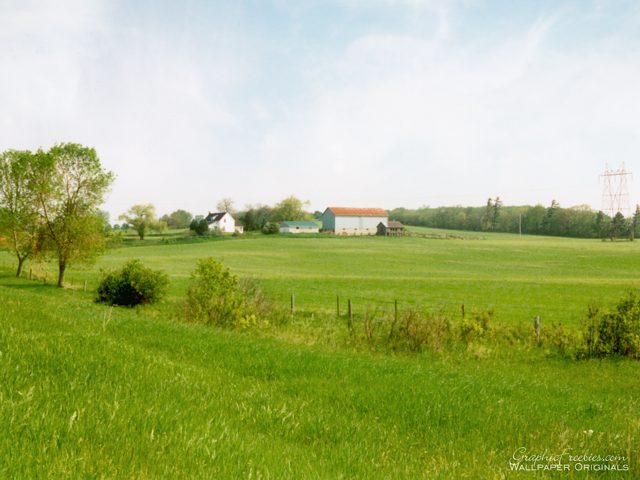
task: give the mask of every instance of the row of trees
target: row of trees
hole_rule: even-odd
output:
[[[114,174],[103,169],[95,149],[72,143],[56,144],[47,151],[8,150],[0,153],[0,236],[2,244],[14,252],[18,260],[17,277],[21,274],[25,260],[32,257],[54,257],[58,264],[58,286],[63,286],[66,268],[72,263],[90,261],[104,249],[108,240],[108,219],[106,214],[98,209],[114,179]]]
[[[217,210],[231,213],[243,225],[245,231],[254,231],[277,232],[279,222],[286,220],[309,220],[314,216],[304,210],[310,203],[301,200],[294,196],[289,196],[273,206],[263,205],[248,205],[245,211],[237,212],[233,200],[229,198],[223,198],[216,205]],[[167,228],[180,229],[190,229],[199,235],[204,235],[208,230],[208,226],[203,215],[194,216],[188,211],[181,209],[157,218],[155,206],[151,204],[136,204],[118,218],[126,223],[113,228],[133,228],[142,241],[149,231],[162,232]]]
[[[495,200],[490,197],[484,207],[467,207],[459,206],[430,208],[426,207],[415,209],[396,208],[390,212],[390,218],[411,225],[449,229],[534,234],[586,238],[633,238],[640,233],[640,207],[636,208],[635,214],[630,218],[626,218],[620,212],[612,218],[602,212],[593,211],[588,205],[582,205],[563,209],[555,199],[548,208],[541,205],[531,206],[504,206],[497,196]]]

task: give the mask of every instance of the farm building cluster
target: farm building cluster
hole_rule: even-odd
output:
[[[366,208],[328,207],[321,216],[321,228],[319,223],[315,221],[302,221],[298,220],[284,221],[279,224],[279,232],[288,234],[311,233],[317,233],[321,232],[343,236],[368,236],[372,235],[389,236],[404,236],[405,227],[402,223],[395,221],[389,221],[387,212],[380,208]],[[236,223],[234,217],[228,212],[210,212],[205,219],[210,229],[225,233],[243,232],[243,226]]]

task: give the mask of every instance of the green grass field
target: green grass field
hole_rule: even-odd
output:
[[[263,235],[164,245],[155,239],[109,252],[93,267],[69,271],[72,283],[95,285],[99,268],[112,268],[133,257],[171,274],[172,287],[169,299],[158,308],[124,309],[94,305],[91,293],[75,289],[60,290],[40,282],[12,278],[13,258],[0,255],[0,415],[0,478],[559,478],[544,471],[515,473],[509,470],[509,459],[520,446],[532,453],[582,453],[625,456],[630,472],[568,472],[566,478],[638,478],[640,474],[640,379],[637,362],[624,360],[575,361],[548,354],[542,349],[519,349],[478,357],[459,351],[414,355],[383,354],[311,342],[294,342],[266,335],[219,330],[176,322],[163,313],[179,302],[197,258],[214,255],[238,274],[260,278],[270,295],[284,304],[294,291],[300,309],[333,312],[336,293],[361,305],[398,300],[405,304],[495,309],[497,322],[528,322],[538,313],[546,323],[561,322],[577,327],[589,301],[615,302],[627,288],[638,287],[639,243],[486,235],[484,239],[446,240],[410,238],[288,238]]]
[[[99,277],[98,269],[117,267],[130,258],[139,258],[151,267],[165,270],[172,278],[171,299],[181,298],[197,259],[209,255],[221,260],[237,274],[258,278],[273,299],[283,305],[288,304],[291,293],[295,294],[298,308],[303,310],[334,312],[337,294],[345,301],[351,298],[356,309],[362,310],[366,305],[388,307],[397,299],[401,306],[419,305],[428,308],[445,308],[458,313],[463,302],[467,309],[493,309],[497,320],[503,322],[530,322],[536,314],[542,317],[543,324],[578,325],[590,302],[609,304],[618,299],[626,290],[640,287],[640,242],[605,242],[590,240],[496,234],[478,234],[467,232],[453,232],[471,240],[448,240],[413,238],[343,238],[336,237],[302,238],[279,236],[253,235],[237,238],[227,237],[211,241],[164,245],[152,237],[146,242],[133,242],[103,257],[88,270],[71,270],[67,278],[78,286],[86,279],[94,287]],[[1,262],[8,266],[13,261],[8,257]],[[51,268],[48,278],[53,278],[55,269]],[[423,229],[433,234],[439,231]]]

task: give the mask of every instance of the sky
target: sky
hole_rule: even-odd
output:
[[[238,209],[257,204],[273,204],[292,194],[308,202],[312,211],[334,206],[393,208],[450,205],[482,205],[498,195],[506,205],[549,204],[554,198],[564,207],[586,204],[600,210],[604,169],[625,167],[640,176],[640,2],[617,0],[535,1],[491,0],[263,0],[259,1],[0,0],[0,150],[48,148],[58,142],[75,142],[95,147],[104,166],[117,176],[105,206],[113,221],[133,204],[154,203],[159,215],[181,208],[200,215],[215,210],[218,200],[232,197]],[[640,191],[631,180],[631,204],[640,203]]]

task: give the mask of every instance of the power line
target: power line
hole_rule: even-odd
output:
[[[626,216],[630,216],[629,187],[629,180],[632,175],[631,172],[627,172],[624,164],[617,170],[612,170],[606,165],[604,173],[599,176],[603,179],[602,211],[611,217],[619,212]]]

